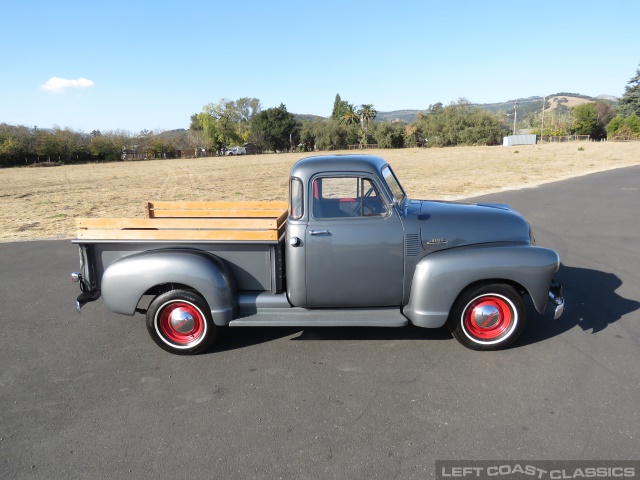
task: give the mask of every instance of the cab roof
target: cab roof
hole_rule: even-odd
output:
[[[381,170],[387,163],[383,158],[371,155],[321,155],[304,158],[295,163],[291,171],[291,176],[300,178],[305,181],[310,179],[315,174],[326,172],[361,172],[379,176]]]

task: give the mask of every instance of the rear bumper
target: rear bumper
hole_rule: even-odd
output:
[[[563,313],[565,304],[562,292],[562,287],[559,283],[554,280],[552,280],[549,291],[549,295],[548,299],[555,305],[554,319],[558,319]]]
[[[82,307],[86,304],[93,301],[97,300],[100,296],[100,290],[96,291],[90,291],[81,293],[78,297],[76,301],[76,309],[79,314]]]
[[[73,283],[79,283],[82,293],[77,297],[76,304],[76,309],[79,314],[83,305],[90,302],[97,300],[100,296],[100,290],[90,290],[88,285],[84,280],[81,273],[77,272],[70,273],[70,277]]]

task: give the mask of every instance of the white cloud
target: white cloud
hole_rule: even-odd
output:
[[[55,77],[51,77],[45,84],[43,84],[40,88],[45,91],[56,92],[62,92],[68,88],[89,88],[94,86],[94,82],[88,79],[82,77],[74,80]]]

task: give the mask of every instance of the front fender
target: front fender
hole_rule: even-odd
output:
[[[506,281],[518,283],[529,293],[538,312],[544,313],[547,301],[550,283],[553,275],[559,268],[559,256],[555,251],[528,245],[485,245],[447,250],[434,253],[423,258],[416,267],[414,274],[408,303],[403,310],[403,314],[418,326],[434,328],[441,327],[446,321],[450,310],[459,294],[469,285],[481,281]]]
[[[227,325],[233,318],[237,309],[237,293],[236,282],[226,264],[219,258],[203,251],[197,250],[173,248],[141,252],[121,259],[113,263],[105,270],[101,284],[102,297],[108,309],[116,313],[133,315],[142,296],[151,288],[159,285],[175,283],[191,287],[203,296],[209,305],[215,323],[219,325]]]

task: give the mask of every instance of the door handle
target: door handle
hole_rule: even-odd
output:
[[[323,230],[310,230],[309,233],[311,235],[331,235],[331,234],[330,230],[326,229],[321,229]]]

